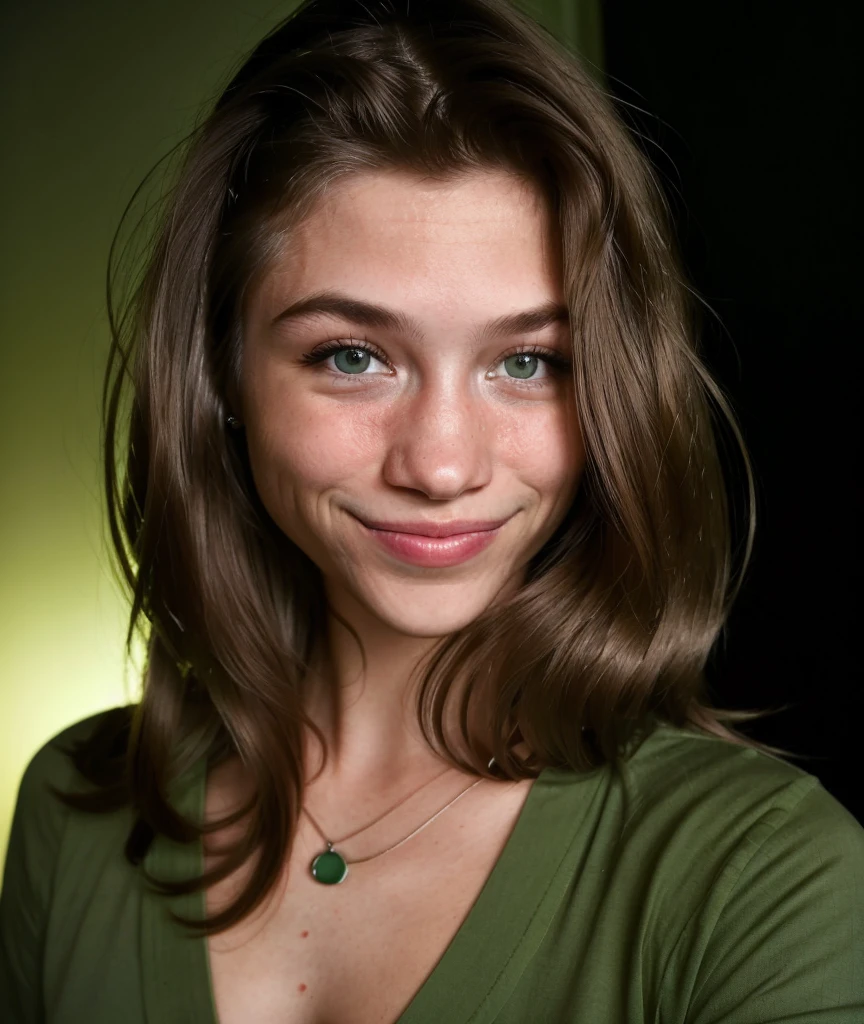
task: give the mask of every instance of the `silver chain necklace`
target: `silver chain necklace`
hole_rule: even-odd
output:
[[[468,786],[417,828],[404,838],[384,850],[365,858],[359,858],[349,861],[333,847],[368,829],[391,813],[422,789],[444,775],[449,769],[444,771],[419,787],[369,824],[354,832],[340,840],[330,840],[306,808],[301,808],[326,844],[327,849],[316,855],[311,862],[310,869],[313,878],[321,884],[330,885],[339,884],[348,877],[348,864],[363,863],[384,855],[401,846],[425,828],[471,790],[485,780],[481,778]],[[489,769],[494,764],[495,758],[489,760]]]

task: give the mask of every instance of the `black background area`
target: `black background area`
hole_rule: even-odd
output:
[[[861,572],[859,533],[861,522],[859,352],[862,341],[862,173],[853,153],[861,133],[861,35],[851,26],[850,5],[761,2],[745,5],[633,0],[604,0],[603,9],[608,87],[658,172],[673,210],[680,246],[691,283],[714,312],[701,311],[703,355],[733,403],[756,469],[758,526],[754,556],[743,588],[708,670],[714,703],[731,708],[794,707],[741,728],[749,735],[814,759],[792,761],[813,774],[864,824],[864,801],[858,779],[862,634],[859,595]]]

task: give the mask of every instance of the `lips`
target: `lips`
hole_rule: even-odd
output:
[[[505,523],[510,517],[492,521],[480,520],[454,520],[446,523],[381,521],[365,519],[359,520],[370,529],[421,536],[429,538],[445,538],[457,535],[485,532],[495,530]]]
[[[359,520],[371,537],[391,555],[406,563],[429,568],[440,568],[458,565],[474,557],[493,543],[501,527],[510,517],[500,520],[457,520],[445,523],[394,522]]]

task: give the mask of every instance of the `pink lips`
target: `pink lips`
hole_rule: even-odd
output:
[[[362,524],[385,549],[400,560],[416,565],[430,568],[454,566],[470,559],[490,545],[507,519],[496,521],[461,520],[438,524],[417,522],[411,523],[401,523],[361,520]]]

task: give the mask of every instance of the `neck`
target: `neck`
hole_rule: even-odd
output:
[[[430,748],[420,731],[415,708],[419,663],[440,642],[439,638],[420,638],[397,633],[356,605],[346,613],[340,608],[338,617],[331,615],[326,639],[316,657],[308,678],[306,710],[325,737],[329,756],[320,776],[337,785],[363,779],[363,785],[386,791],[395,784],[403,791],[408,780],[429,778],[447,766]],[[307,779],[312,779],[323,766],[322,748],[310,733],[307,758]],[[347,620],[363,641],[362,653],[356,639],[339,618]]]

